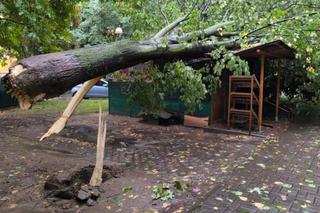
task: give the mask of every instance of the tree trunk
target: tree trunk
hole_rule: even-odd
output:
[[[98,128],[97,145],[96,162],[94,170],[89,184],[92,186],[100,186],[102,182],[102,175],[104,159],[105,148],[106,136],[107,122],[106,124],[107,117],[106,113],[103,113],[100,105],[99,108],[99,124]]]
[[[64,93],[74,86],[90,79],[141,63],[154,59],[159,59],[171,61],[177,59],[182,59],[186,57],[192,58],[196,58],[200,57],[221,45],[225,45],[229,49],[237,46],[235,39],[222,42],[218,42],[185,44],[171,44],[166,46],[154,44],[150,42],[135,42],[128,40],[118,41],[118,42],[71,50],[63,52],[40,55],[27,58],[17,62],[15,66],[11,67],[8,74],[3,79],[8,92],[16,97],[19,101],[21,108],[25,109],[30,108],[33,102],[46,98],[52,98]]]

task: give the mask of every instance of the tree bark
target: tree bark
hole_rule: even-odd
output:
[[[15,66],[11,67],[8,74],[3,79],[8,93],[16,97],[19,101],[21,108],[25,109],[30,108],[33,102],[46,98],[52,98],[64,93],[74,86],[85,81],[125,68],[154,59],[160,59],[169,61],[186,58],[197,58],[224,44],[229,49],[239,46],[234,38],[226,41],[221,41],[184,44],[156,45],[149,42],[134,42],[129,40],[125,40],[107,44],[71,50],[63,52],[40,55],[27,58],[17,62]]]

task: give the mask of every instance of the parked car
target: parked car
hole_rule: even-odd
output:
[[[102,79],[101,79],[92,87],[86,95],[85,98],[107,98],[108,96],[108,82]],[[71,89],[72,96],[81,88],[82,84],[78,84],[80,85],[77,85]]]

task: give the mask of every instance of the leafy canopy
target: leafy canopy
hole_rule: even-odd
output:
[[[20,59],[26,57],[33,55],[64,50],[72,40],[72,35],[70,29],[72,22],[72,18],[76,11],[76,6],[77,0],[9,0],[9,1],[0,1],[0,59],[8,55],[13,55]]]

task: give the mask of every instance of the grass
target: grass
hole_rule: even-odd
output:
[[[28,113],[26,114],[33,113],[62,113],[68,104],[70,100],[54,99],[50,99],[52,100],[48,100],[40,102],[39,102],[33,105],[32,109],[25,111],[23,111],[19,109],[15,109],[15,110],[19,110],[20,113]],[[101,105],[103,111],[108,111],[108,100],[106,99],[84,99],[76,109],[74,114],[79,114],[94,113],[99,112],[99,105]]]

